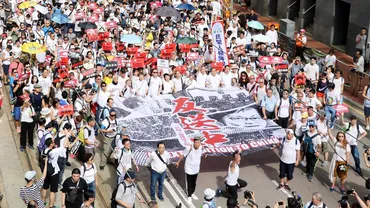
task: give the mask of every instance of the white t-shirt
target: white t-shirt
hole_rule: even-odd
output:
[[[353,126],[351,124],[351,126],[347,132],[346,133],[346,139],[349,145],[357,145],[357,140],[356,140],[359,136],[365,132],[365,131],[360,124],[358,130],[357,129],[357,125]],[[347,130],[350,124],[351,123],[345,122],[345,126],[344,124],[345,129],[343,130]]]
[[[199,173],[201,160],[202,154],[203,153],[202,151],[203,149],[201,145],[196,151],[193,146],[186,148],[183,153],[184,157],[186,157],[185,162],[185,173],[189,174],[190,175],[198,174]]]
[[[148,92],[149,96],[154,97],[158,96],[158,92],[162,84],[162,79],[159,77],[152,77],[150,78],[149,78],[148,82],[149,86],[149,90]]]
[[[335,85],[334,91],[335,91],[340,94],[341,94],[342,85],[344,84],[344,79],[345,78],[341,77],[337,79],[334,77],[333,77],[332,81]]]
[[[95,181],[95,174],[97,174],[97,169],[95,164],[89,165],[86,163],[84,163],[84,165],[80,167],[81,176],[84,180],[85,178],[86,183],[89,184]]]
[[[205,87],[206,82],[207,78],[208,75],[206,73],[202,74],[203,73],[198,73],[196,79],[197,82],[200,87]]]
[[[364,66],[365,62],[364,64],[364,59],[362,55],[358,60],[356,64],[357,67],[355,68],[360,72],[364,72]]]
[[[209,85],[208,84],[208,88],[215,89],[219,89],[220,83],[221,83],[221,79],[219,75],[217,73],[214,77],[213,75],[209,74],[207,78],[207,81]]]
[[[346,154],[347,152],[351,152],[351,149],[349,144],[348,143],[344,149],[341,144],[338,142],[336,142],[335,145],[335,152],[337,156],[336,159],[336,161],[346,161]]]
[[[52,82],[50,77],[43,78],[45,77],[41,76],[40,75],[38,84],[40,84],[42,88],[42,92],[44,95],[48,95],[51,85],[52,87]]]
[[[310,64],[306,64],[304,68],[305,73],[306,72],[308,79],[310,79],[314,81],[315,80],[317,80],[317,74],[319,74],[319,66],[316,64],[312,65]]]
[[[33,122],[32,115],[34,112],[33,107],[31,106],[29,107],[24,107],[22,112],[21,113],[21,122],[33,123],[31,122]]]
[[[146,93],[148,89],[148,84],[146,80],[139,80],[135,81],[135,82],[133,86],[133,88],[137,96],[146,96]]]
[[[277,44],[278,36],[277,32],[276,30],[272,31],[273,30],[269,30],[266,32],[266,36],[270,37],[271,41],[270,43],[272,43],[272,42],[276,44]]]
[[[221,75],[221,80],[224,85],[223,87],[225,88],[229,88],[232,87],[232,76],[233,76],[230,72],[227,74],[224,72],[222,72]]]
[[[338,102],[340,99],[340,94],[337,92],[333,90],[334,91],[327,91],[326,96],[326,104],[332,106],[338,104]]]
[[[290,140],[289,140],[286,138],[282,139],[281,143],[282,147],[280,160],[286,164],[292,164],[296,162],[297,150],[300,150],[300,144],[299,140],[294,137]]]
[[[316,135],[314,134],[318,134],[318,132],[316,131],[313,133],[312,133],[308,131],[307,130],[307,135],[312,138],[313,147],[315,152],[318,150],[318,145],[321,145],[321,137],[319,135],[314,137],[313,139],[312,136]],[[306,137],[306,134],[305,135]]]
[[[174,84],[172,80],[167,81],[169,82],[165,81],[163,81],[163,89],[162,94],[168,94],[172,93],[172,89],[174,86]]]
[[[181,76],[181,78],[180,79],[174,78],[172,80],[175,86],[175,92],[178,92],[182,90],[183,81]]]
[[[108,89],[108,92],[110,92],[110,95],[113,96],[119,96],[119,94],[122,90],[123,89],[123,85],[121,85],[118,83],[115,85],[112,83],[107,85]]]
[[[327,55],[325,59],[326,65],[326,67],[330,66],[334,66],[336,62],[336,57],[334,54],[333,56]]]
[[[319,118],[316,122],[317,126],[317,130],[323,133],[324,134],[325,134],[329,131],[328,130],[325,119],[322,123]],[[321,142],[328,142],[328,136],[321,136]]]
[[[317,106],[322,106],[321,102],[318,100],[316,96],[312,98],[308,97],[306,99],[307,104],[308,102],[308,106],[311,106],[315,109],[317,109]]]
[[[278,117],[283,118],[287,118],[289,117],[289,113],[290,103],[289,98],[285,99],[281,98],[278,102],[278,104],[276,105],[280,106],[278,112]]]

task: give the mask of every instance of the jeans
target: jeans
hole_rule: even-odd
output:
[[[151,200],[155,200],[155,189],[157,181],[158,183],[158,198],[163,198],[163,186],[164,180],[166,176],[166,171],[162,173],[157,173],[156,171],[152,170],[151,171],[151,177],[150,190],[150,194]]]
[[[355,163],[356,171],[357,173],[361,173],[360,160],[359,153],[357,145],[350,145],[352,155],[354,159]]]
[[[62,181],[64,173],[66,162],[66,158],[59,157],[58,160],[58,165],[60,169],[59,173],[59,177],[58,184],[63,184]]]
[[[31,123],[27,122],[21,122],[21,129],[20,142],[20,146],[22,147],[26,147],[27,139],[27,135],[28,137],[28,145],[32,146],[34,145],[33,140],[33,134],[34,124],[32,121]]]
[[[336,111],[333,106],[327,105],[325,107],[325,113],[327,121],[328,121],[332,122],[330,123],[330,127],[332,127],[333,126],[335,121]],[[329,127],[329,122],[328,125]]]
[[[187,174],[186,173],[187,181],[187,191],[188,197],[191,197],[192,195],[195,191],[197,178],[198,174],[191,175]]]
[[[94,180],[93,182],[92,182],[86,185],[88,185],[88,190],[93,191],[95,194],[96,190],[96,185]]]

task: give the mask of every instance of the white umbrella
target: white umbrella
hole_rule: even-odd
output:
[[[41,14],[47,14],[48,13],[48,9],[45,7],[40,5],[36,5],[34,6],[35,10],[39,11]]]
[[[255,36],[254,35],[253,40],[257,42],[261,42],[266,43],[271,42],[271,38],[267,36],[262,34],[259,34]]]

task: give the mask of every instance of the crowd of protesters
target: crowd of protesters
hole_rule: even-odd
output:
[[[313,181],[315,166],[321,156],[323,161],[321,166],[325,167],[330,164],[331,192],[335,189],[336,177],[341,180],[340,191],[344,193],[350,155],[354,157],[357,174],[362,175],[357,142],[367,135],[366,130],[370,130],[370,94],[366,86],[364,90],[365,103],[366,129],[358,125],[356,116],[351,116],[349,123],[344,122],[343,113],[338,115],[335,106],[343,102],[343,92],[345,81],[340,70],[336,68],[336,58],[332,49],[325,59],[324,68],[317,65],[315,56],[306,60],[303,54],[307,39],[303,28],[297,36],[297,56],[284,52],[280,47],[276,28],[273,24],[266,31],[248,27],[248,22],[257,21],[258,17],[253,9],[222,17],[225,6],[220,0],[212,0],[187,3],[179,1],[107,1],[61,0],[57,1],[41,1],[33,5],[29,2],[9,1],[0,5],[0,19],[2,75],[0,86],[9,85],[13,116],[20,139],[20,151],[24,152],[27,148],[37,151],[43,174],[39,181],[33,182],[36,174],[33,170],[25,174],[27,185],[21,189],[20,196],[29,207],[55,207],[56,194],[60,189],[62,193],[61,201],[62,207],[94,207],[95,194],[98,181],[97,172],[103,170],[109,161],[116,161],[117,186],[113,194],[116,207],[133,207],[137,193],[135,182],[136,174],[139,170],[131,149],[131,142],[125,125],[117,122],[117,113],[113,108],[116,96],[127,98],[138,96],[154,97],[196,87],[200,88],[242,90],[249,94],[261,108],[261,114],[264,119],[274,119],[286,132],[286,137],[281,140],[280,181],[279,189],[291,190],[289,183],[293,178],[294,167],[300,164],[306,167],[306,174],[309,181]],[[167,166],[170,162],[164,143],[158,143],[158,151],[152,152],[146,164],[151,167],[150,197],[152,201],[163,200],[163,185]],[[185,170],[187,181],[188,203],[199,198],[194,195],[203,149],[200,139],[195,139],[193,146],[185,150],[177,165],[185,158]],[[247,186],[247,182],[239,178],[240,152],[235,152],[229,165],[225,191],[219,191],[230,199],[237,200],[237,189]],[[211,23],[218,20],[223,22],[227,51],[220,51],[229,58],[229,63],[220,69],[214,65],[216,56]],[[167,17],[157,15],[158,10],[167,6],[177,7],[185,4],[195,9],[178,9],[179,14]],[[82,162],[82,166],[73,168],[71,177],[63,179],[65,168],[70,166],[71,154]],[[207,188],[203,207],[216,207],[213,198],[219,193]],[[363,71],[363,51],[358,49],[353,71]],[[258,62],[261,56],[281,57],[281,62],[276,64]],[[195,40],[190,49],[180,49],[179,39]],[[344,133],[340,132],[335,136],[331,131],[335,124],[343,125]],[[98,147],[103,151],[99,165],[93,162]],[[328,151],[330,140],[334,143],[334,155],[330,162]],[[266,33],[268,41],[256,41],[255,36]],[[137,65],[132,61],[143,54],[145,62]],[[42,48],[26,48],[28,43],[41,44]],[[193,61],[187,56],[191,51],[200,57]],[[162,51],[176,43],[176,48],[167,54]],[[169,60],[165,66],[157,64],[156,59]],[[134,43],[132,39],[126,39],[131,35],[142,40]],[[369,152],[363,153],[367,167]],[[275,66],[285,64],[286,71]],[[113,67],[108,66],[113,60],[117,64]],[[357,42],[367,33],[365,29]],[[159,186],[157,196],[155,192],[157,182]]]

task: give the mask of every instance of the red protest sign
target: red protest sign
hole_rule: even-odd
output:
[[[86,70],[86,69],[81,71],[81,74],[84,76],[82,77],[87,77],[93,74],[94,72],[95,74],[95,70],[93,67],[92,69]]]
[[[83,12],[77,12],[75,15],[75,19],[78,20],[83,20],[81,19],[85,18],[85,13]]]
[[[105,26],[107,30],[108,28],[108,30],[113,28],[117,28],[117,23],[115,21],[111,21],[109,22],[105,22]]]
[[[189,53],[188,52],[187,60],[195,61],[198,60],[199,56],[199,53],[193,52]]]
[[[138,48],[134,47],[130,47],[129,49],[128,47],[126,51],[128,56],[130,56],[134,55],[138,52]]]
[[[145,64],[144,66],[144,59],[139,58],[135,58],[131,60],[131,66],[133,69],[138,68],[144,68]]]
[[[101,7],[98,8],[93,11],[93,14],[99,14],[99,15],[104,13],[104,9]]]
[[[214,68],[218,71],[223,71],[224,65],[224,63],[222,62],[213,62],[211,67]]]
[[[96,10],[98,7],[97,3],[93,2],[88,3],[88,6],[89,10]]]
[[[98,31],[95,29],[86,29],[85,31],[88,38],[89,42],[97,41],[99,37],[98,36]]]
[[[73,115],[74,111],[73,109],[74,109],[72,104],[67,105],[59,106],[58,107],[58,115],[62,116],[67,115]]]
[[[77,87],[77,80],[75,79],[73,80],[69,80],[64,82],[64,87],[67,88],[72,89]]]
[[[339,115],[343,113],[348,113],[349,111],[348,105],[347,107],[345,104],[337,104],[339,105],[335,105],[334,108],[336,111],[336,115]]]
[[[147,56],[147,52],[137,52],[134,57],[137,58],[141,58],[145,59]]]
[[[20,81],[28,80],[30,76],[30,73],[26,73],[21,75],[18,77],[19,82]]]
[[[283,62],[283,61],[282,57],[276,56],[272,57],[270,57],[270,62],[273,64],[279,64]]]
[[[94,14],[88,18],[87,21],[90,22],[94,23],[99,21],[99,16],[95,14]]]
[[[175,69],[175,71],[179,71],[182,75],[185,75],[187,71],[187,66],[185,65],[181,65],[183,66],[177,66]]]
[[[105,51],[111,51],[113,49],[112,42],[103,42],[102,45],[102,49]]]
[[[245,46],[243,45],[238,45],[240,46],[235,46],[233,49],[234,53],[239,53],[245,51]]]
[[[59,54],[60,58],[68,58],[68,52],[70,51],[66,50],[59,50]]]
[[[176,44],[165,44],[165,49],[174,50],[176,49]]]
[[[121,68],[127,64],[125,58],[123,57],[116,57],[112,60],[117,62],[117,67],[120,68]]]
[[[186,44],[179,44],[180,52],[186,53],[190,52],[191,46],[192,45]]]
[[[166,59],[166,58],[170,58],[172,55],[173,50],[167,49],[162,49],[161,52],[161,58]]]
[[[270,57],[266,56],[260,56],[259,58],[259,62],[265,64],[270,64]]]
[[[155,58],[146,58],[144,62],[145,66],[146,66],[150,64],[156,64],[157,63],[157,59]]]
[[[101,41],[105,40],[105,39],[109,38],[109,32],[102,32],[98,33],[98,40]]]
[[[275,70],[279,70],[281,72],[287,72],[288,70],[288,64],[278,64],[275,66]]]
[[[72,69],[79,68],[83,66],[83,61],[79,62],[78,62],[72,65]]]
[[[67,57],[62,57],[60,61],[58,62],[60,66],[68,66],[69,64],[69,58]]]
[[[69,77],[69,73],[67,68],[65,67],[61,67],[63,68],[58,69],[58,75],[60,76],[57,76],[61,79],[64,79],[68,77]]]

